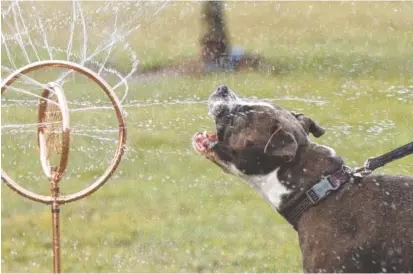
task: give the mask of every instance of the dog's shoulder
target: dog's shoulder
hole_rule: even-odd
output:
[[[411,207],[413,204],[413,177],[404,175],[387,175],[379,174],[377,175],[371,175],[364,178],[360,183],[368,191],[374,193],[377,203],[383,202],[383,204],[392,203],[394,208],[398,204]],[[413,212],[411,215],[413,216]]]

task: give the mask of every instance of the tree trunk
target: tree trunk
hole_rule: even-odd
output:
[[[229,40],[228,39],[224,19],[223,10],[222,8],[223,2],[217,1],[207,1],[202,3],[201,19],[202,21],[203,32],[201,40],[202,59],[206,70],[212,70],[225,67],[228,57]]]

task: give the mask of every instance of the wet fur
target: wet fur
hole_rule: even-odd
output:
[[[297,229],[303,262],[304,272],[413,272],[413,177],[406,176],[371,175],[362,179],[358,179],[344,185],[344,187],[304,213],[297,225]],[[277,205],[271,202],[262,189],[257,189],[276,210],[281,211],[292,203],[305,191],[318,182],[321,176],[331,174],[343,165],[343,160],[330,148],[311,142],[306,135],[311,134],[319,138],[325,130],[304,114],[296,114],[282,109],[277,106],[269,106],[265,104],[243,103],[232,91],[230,97],[223,97],[222,89],[218,88],[210,97],[210,111],[216,122],[218,138],[218,143],[206,153],[208,159],[219,165],[224,171],[239,176],[256,188],[269,180],[273,180],[289,191],[280,193]],[[252,184],[254,178],[262,178],[257,184]],[[276,169],[276,174],[270,176]]]

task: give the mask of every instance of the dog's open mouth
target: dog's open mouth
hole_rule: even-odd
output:
[[[211,149],[216,145],[217,141],[217,137],[215,133],[210,134],[206,132],[202,132],[204,133],[196,133],[193,138],[193,145],[196,151],[205,156],[212,156],[213,152]]]
[[[213,151],[214,146],[218,143],[218,139],[216,134],[214,133],[210,134],[205,132],[201,133],[197,133],[194,135],[192,143],[196,151],[202,155],[209,160],[221,167],[224,172],[229,173],[229,169],[227,164],[223,163],[216,154],[214,150]]]

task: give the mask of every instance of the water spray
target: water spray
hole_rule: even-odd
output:
[[[70,128],[69,109],[63,88],[56,82],[51,82],[46,85],[42,85],[43,89],[38,104],[38,116],[37,133],[39,153],[41,165],[44,173],[51,185],[51,196],[46,196],[35,193],[23,187],[8,176],[2,167],[1,176],[3,182],[20,195],[33,201],[45,204],[51,206],[52,220],[53,271],[56,273],[61,273],[60,238],[60,205],[79,200],[90,195],[102,186],[111,176],[114,173],[120,162],[125,149],[126,137],[126,123],[121,105],[114,91],[100,75],[85,67],[69,61],[50,60],[48,61],[40,61],[32,63],[14,71],[1,83],[1,94],[7,91],[16,80],[26,77],[27,73],[47,67],[56,68],[63,68],[67,69],[71,72],[76,72],[82,74],[95,83],[103,90],[109,99],[115,111],[118,124],[118,133],[117,148],[109,166],[100,178],[87,187],[73,194],[67,195],[61,195],[59,185],[65,173],[69,158],[70,150]],[[54,166],[51,162],[52,155],[59,159],[58,163]]]

